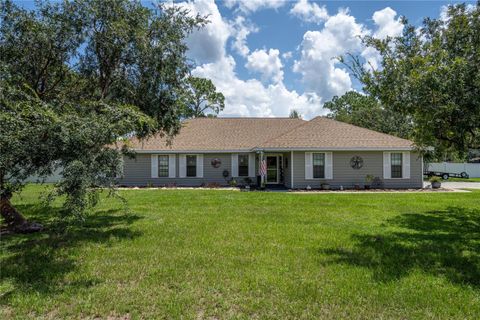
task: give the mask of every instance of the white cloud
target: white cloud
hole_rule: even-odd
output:
[[[396,18],[397,14],[394,10],[389,7],[384,8],[384,9],[374,12],[372,18],[377,29],[373,33],[374,38],[384,39],[388,37],[396,37],[401,35],[404,27],[401,21],[400,17]],[[368,69],[379,69],[381,61],[381,56],[377,50],[371,47],[367,47],[361,52],[361,56],[367,61],[364,66]]]
[[[394,10],[389,7],[384,8],[384,9],[374,12],[373,17],[372,16],[374,22],[378,29],[375,31],[373,36],[380,39],[384,39],[388,37],[386,36],[393,37],[400,36],[403,31],[403,25],[400,17],[396,19],[395,18],[397,14],[395,10]]]
[[[282,54],[282,58],[285,60],[287,60],[291,59],[293,55],[292,51],[287,51],[289,52],[286,52]]]
[[[301,52],[301,58],[294,63],[294,71],[300,73],[307,90],[315,92],[323,101],[327,101],[336,95],[342,95],[347,91],[352,89],[352,83],[349,74],[343,69],[338,66],[338,62],[335,58],[348,52],[358,52],[362,47],[360,36],[368,35],[368,31],[363,25],[356,22],[354,17],[350,15],[347,10],[340,10],[337,14],[328,18],[322,30],[318,31],[307,31],[304,35],[300,48]]]
[[[198,51],[198,47],[191,48],[189,54],[199,65],[192,71],[193,75],[211,79],[219,91],[223,93],[226,99],[225,108],[221,115],[226,116],[287,116],[292,109],[296,109],[303,115],[308,118],[323,112],[321,108],[321,99],[315,93],[308,93],[300,94],[293,90],[288,90],[281,80],[283,73],[276,60],[281,53],[273,49],[265,52],[269,58],[273,57],[274,66],[271,70],[266,67],[262,69],[259,64],[255,64],[256,71],[267,74],[279,81],[265,85],[260,81],[256,79],[241,80],[235,72],[236,64],[235,60],[231,55],[227,54],[225,49],[229,39],[238,36],[238,24],[229,25],[227,21],[221,17],[217,7],[213,0],[202,0],[196,2],[180,3],[180,5],[187,7],[194,13],[210,14],[209,32],[202,31],[195,31],[189,38],[189,44],[208,43],[210,47],[205,49],[216,54],[207,58],[204,53]],[[214,33],[218,29],[222,36]]]
[[[250,51],[246,43],[246,39],[250,33],[258,32],[260,30],[251,23],[247,22],[243,16],[237,16],[233,22],[231,23],[234,40],[232,46],[233,49],[239,54],[244,57],[248,55]]]
[[[257,50],[250,54],[247,58],[247,62],[244,66],[251,71],[257,72],[261,73],[263,81],[267,81],[271,80],[272,82],[277,83],[283,81],[283,72],[282,70],[283,66],[279,56],[280,54],[279,50],[275,49],[270,49],[267,51],[265,49]]]
[[[319,24],[323,22],[328,19],[329,15],[325,5],[320,6],[316,3],[309,3],[308,0],[299,0],[293,7],[290,11],[291,14],[303,20],[303,21],[315,23]]]
[[[257,11],[263,9],[277,9],[285,5],[288,0],[225,0],[225,6],[231,9],[237,7],[241,11],[245,13],[249,13]]]
[[[189,49],[188,55],[199,63],[208,63],[220,59],[225,53],[224,44],[231,35],[231,28],[228,23],[224,21],[216,5],[213,0],[199,0],[195,2],[185,2],[177,4],[189,10],[192,15],[199,14],[203,16],[208,16],[209,23],[203,28],[188,37],[187,42]]]

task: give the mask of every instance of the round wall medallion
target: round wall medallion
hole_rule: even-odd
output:
[[[362,168],[364,163],[362,158],[358,156],[351,157],[350,164],[353,169],[358,169]]]
[[[212,167],[217,168],[219,168],[221,164],[221,160],[217,158],[215,158],[211,160],[211,163]]]

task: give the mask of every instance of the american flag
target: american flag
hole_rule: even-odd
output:
[[[267,160],[263,159],[260,164],[259,173],[260,176],[265,176],[267,171],[267,166],[266,161]]]

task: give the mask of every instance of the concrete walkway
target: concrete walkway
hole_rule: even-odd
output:
[[[441,183],[442,188],[457,190],[464,189],[480,189],[480,183],[476,182],[454,182],[442,181],[442,185]],[[430,186],[430,182],[424,182],[424,186],[425,188]]]

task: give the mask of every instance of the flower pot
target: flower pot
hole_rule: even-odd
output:
[[[431,184],[433,189],[437,189],[441,187],[441,182],[432,182],[432,184]]]

